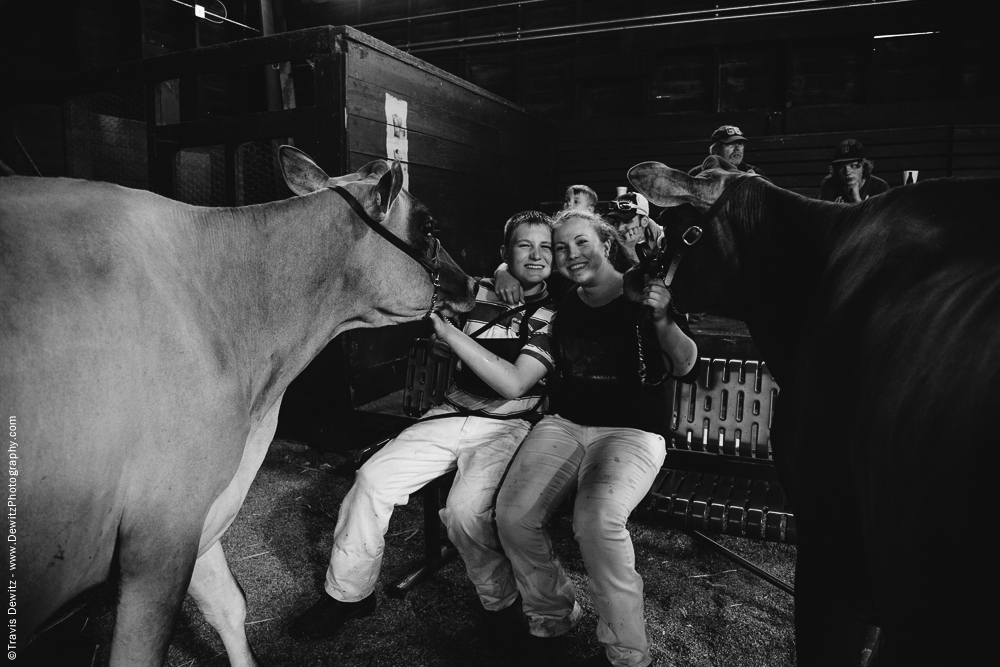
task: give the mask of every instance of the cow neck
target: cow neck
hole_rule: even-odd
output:
[[[364,315],[347,295],[345,271],[331,271],[331,267],[350,267],[348,253],[354,239],[368,231],[363,226],[335,225],[316,219],[315,204],[307,201],[313,197],[294,197],[280,202],[230,209],[217,209],[204,220],[208,235],[224,232],[229,243],[208,243],[220,252],[199,259],[208,272],[215,275],[221,288],[211,294],[216,309],[227,314],[226,320],[234,323],[228,338],[248,362],[246,382],[253,408],[268,407],[347,322],[363,319]],[[336,235],[338,242],[331,242],[330,235]],[[347,219],[347,214],[333,218]]]
[[[743,316],[763,356],[778,380],[789,377],[792,362],[801,340],[801,332],[809,323],[824,263],[824,247],[833,221],[822,215],[822,202],[817,202],[760,180],[744,187],[727,209],[730,227],[733,231],[740,260],[741,285],[743,290],[740,301],[746,305]],[[742,211],[741,215],[733,216],[732,211]]]

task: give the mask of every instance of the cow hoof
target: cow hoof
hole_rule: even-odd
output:
[[[368,597],[356,602],[343,602],[324,594],[322,599],[307,610],[294,621],[288,628],[289,636],[299,639],[327,639],[335,636],[343,624],[350,619],[365,617],[373,613],[376,607],[376,595],[373,591]]]

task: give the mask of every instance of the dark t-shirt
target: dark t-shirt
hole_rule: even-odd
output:
[[[669,412],[669,384],[663,381],[666,371],[653,326],[647,317],[644,321],[644,337],[643,354],[647,381],[658,383],[645,387],[640,380],[637,326],[643,305],[628,300],[624,295],[600,307],[586,306],[574,289],[562,302],[553,321],[553,335],[555,340],[557,380],[550,390],[550,412],[581,425],[627,427],[653,432],[662,432]],[[697,375],[697,366],[682,381],[693,381]]]

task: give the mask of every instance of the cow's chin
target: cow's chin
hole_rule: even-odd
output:
[[[463,313],[471,311],[475,303],[474,299],[450,300],[440,301],[436,303],[433,312],[444,318],[455,318],[459,313]]]

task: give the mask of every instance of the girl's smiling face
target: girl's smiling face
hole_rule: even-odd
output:
[[[562,275],[578,284],[587,284],[594,281],[609,260],[606,255],[610,245],[602,243],[595,229],[585,218],[571,217],[566,219],[558,226],[553,235],[554,253],[557,268]]]

